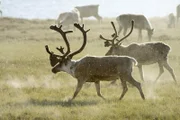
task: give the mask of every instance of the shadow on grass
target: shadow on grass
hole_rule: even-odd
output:
[[[59,105],[65,107],[80,106],[89,106],[98,104],[98,101],[94,101],[94,100],[89,101],[85,100],[87,101],[75,100],[71,102],[65,101],[58,100],[60,101],[52,100],[42,100],[32,99],[28,102],[31,104],[41,106],[48,106]]]

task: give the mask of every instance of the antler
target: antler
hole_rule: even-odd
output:
[[[51,53],[47,44],[45,47],[45,48],[48,54],[49,53],[51,56],[53,53],[52,51]]]
[[[54,30],[60,33],[62,36],[65,42],[67,47],[67,51],[64,53],[64,49],[61,45],[59,49],[58,46],[56,49],[62,53],[63,54],[62,56],[58,55],[56,55],[52,52],[49,50],[48,45],[45,46],[46,50],[50,55],[50,58],[51,66],[54,66],[58,62],[62,63],[64,60],[65,64],[67,59],[72,59],[73,56],[81,52],[85,47],[87,40],[87,32],[91,29],[85,30],[84,29],[84,25],[82,25],[82,28],[79,24],[75,23],[74,26],[80,30],[83,34],[83,43],[79,50],[76,51],[70,54],[70,45],[66,36],[67,33],[71,33],[73,31],[68,31],[64,32],[61,28],[62,28],[62,24],[59,28],[55,26],[50,26],[50,29]],[[60,59],[56,58],[58,57],[62,58]],[[60,60],[62,61],[59,61]]]
[[[134,25],[134,20],[131,21],[132,24],[130,32],[125,36],[119,40],[117,39],[118,42],[115,44],[117,45],[122,41],[125,39],[132,33]]]
[[[84,29],[84,25],[83,23],[82,28],[79,24],[75,23],[74,26],[80,30],[83,34],[83,43],[79,50],[76,51],[70,54],[69,54],[67,58],[72,59],[73,56],[81,52],[85,47],[87,40],[87,32],[91,29],[89,29],[85,31]]]
[[[134,24],[134,20],[132,20],[132,26],[130,32],[125,36],[121,39],[119,40],[117,39],[118,37],[116,29],[114,24],[112,21],[111,23],[115,32],[116,33],[112,34],[113,39],[112,40],[104,38],[101,34],[100,37],[102,40],[106,40],[105,45],[105,47],[107,47],[111,45],[117,45],[131,34],[133,30]],[[118,42],[114,44],[114,40],[117,40]],[[111,42],[111,43],[110,44],[110,42]]]
[[[50,51],[48,45],[45,45],[45,48],[48,54],[49,53],[51,55],[53,55],[58,57],[62,57],[63,56],[57,55],[56,55],[52,52]]]
[[[104,38],[101,34],[100,37],[102,40],[106,40],[105,44],[105,48],[107,46],[114,45],[114,40],[117,39],[118,35],[117,36],[117,31],[113,22],[111,20],[111,23],[115,32],[112,36],[114,38],[112,39],[108,39]],[[110,42],[111,42],[111,43],[110,44]]]
[[[61,57],[64,58],[70,53],[70,46],[66,36],[67,33],[71,33],[74,31],[68,31],[64,32],[62,29],[62,24],[59,28],[55,26],[50,26],[50,29],[54,30],[60,33],[62,36],[66,44],[67,48],[67,50],[65,54],[64,52],[62,46],[60,49],[56,48],[64,55]],[[63,54],[63,53],[64,53],[64,54]]]
[[[59,51],[63,54],[64,54],[64,47],[60,46],[60,48],[57,47],[56,49]]]

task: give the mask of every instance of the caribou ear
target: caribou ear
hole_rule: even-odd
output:
[[[53,54],[52,53],[49,57],[50,63],[53,68],[60,60],[60,57],[57,56]]]
[[[105,47],[108,47],[112,45],[109,41],[105,41],[104,44]]]
[[[115,37],[115,33],[114,33],[110,36]]]

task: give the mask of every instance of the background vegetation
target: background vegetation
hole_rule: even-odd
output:
[[[76,120],[83,119],[81,120],[122,119],[128,120],[131,119],[136,120],[153,119],[157,120],[159,119],[174,120],[180,118],[180,85],[175,85],[173,80],[169,73],[165,70],[165,72],[156,84],[153,83],[159,71],[157,64],[146,66],[144,66],[145,82],[142,82],[139,75],[138,69],[134,67],[133,75],[137,81],[142,83],[142,87],[146,98],[145,102],[142,100],[137,89],[128,84],[129,90],[122,101],[118,100],[122,91],[120,83],[119,81],[116,85],[109,86],[109,82],[101,82],[102,93],[107,100],[105,101],[96,95],[94,84],[92,83],[85,84],[83,88],[76,98],[72,103],[68,103],[67,101],[72,95],[75,89],[76,81],[77,80],[65,73],[53,74],[49,62],[48,55],[45,50],[44,46],[48,44],[52,51],[57,52],[55,48],[60,45],[65,46],[61,36],[57,33],[49,29],[50,24],[54,24],[54,20],[33,20],[9,18],[0,18],[0,102],[0,119],[4,120],[15,119],[54,119],[67,120],[71,119]],[[180,24],[175,28],[167,29],[167,18],[151,18],[150,20],[155,29],[155,33],[153,37],[153,41],[161,41],[167,44],[172,48],[169,54],[169,63],[173,68],[177,77],[178,83],[180,78],[180,57],[179,53],[180,39]],[[99,34],[103,34],[105,37],[109,37],[113,31],[110,22],[115,20],[114,18],[110,19],[106,18],[100,26],[97,21],[85,21],[85,27],[92,30],[88,34],[88,42],[84,51],[80,54],[74,57],[74,59],[78,59],[86,55],[90,55],[103,56],[107,51],[109,49],[104,47],[103,41],[99,39]],[[78,49],[82,42],[82,34],[77,30],[73,33],[68,35],[72,50]],[[134,30],[133,34],[128,39],[123,42],[123,44],[127,45],[133,42],[137,42],[137,30]],[[143,42],[147,42],[147,36],[145,30],[143,33]]]

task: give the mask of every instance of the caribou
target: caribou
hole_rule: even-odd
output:
[[[94,17],[100,22],[102,19],[102,18],[98,13],[99,5],[88,5],[84,6],[76,6],[75,9],[77,9],[79,12],[80,13],[81,23],[83,23],[83,18],[85,17],[89,17],[93,16]]]
[[[2,18],[2,10],[0,10],[0,15]]]
[[[178,23],[180,15],[180,3],[176,8],[176,12],[177,22]]]
[[[110,39],[105,39],[101,34],[100,37],[102,40],[105,40],[104,45],[105,47],[109,47],[110,45],[110,48],[106,54],[105,54],[106,56],[113,55],[120,55],[118,56],[124,55],[132,57],[136,59],[138,63],[137,67],[138,67],[140,74],[141,79],[144,81],[144,79],[142,65],[148,65],[156,63],[158,63],[160,72],[155,81],[157,81],[164,71],[163,67],[167,69],[170,73],[172,77],[176,84],[176,78],[174,73],[173,70],[168,63],[168,59],[167,57],[170,50],[170,47],[164,43],[160,42],[147,42],[139,44],[133,43],[127,46],[122,45],[122,40],[123,42],[124,38],[119,40],[118,37],[118,35],[114,24],[113,22],[111,23],[115,32],[112,36],[114,38]],[[131,27],[131,29],[129,33],[126,37],[128,37],[131,33],[133,31],[133,27]],[[111,82],[114,83],[115,81]]]
[[[168,22],[169,20],[168,24],[168,28],[175,28],[175,17],[173,13],[170,13],[168,16]]]
[[[0,15],[2,18],[2,13],[3,13],[1,9],[0,10]],[[1,6],[1,2],[0,0],[0,4]]]
[[[73,23],[78,23],[79,21],[79,16],[78,11],[74,11],[76,10],[69,12],[64,12],[59,14],[58,19],[57,18],[56,22],[59,28],[61,25],[62,25],[68,28],[70,27],[68,26],[75,24]]]
[[[106,99],[101,95],[100,88],[100,81],[110,81],[114,79],[120,78],[121,82],[122,82],[123,90],[119,99],[121,100],[127,91],[128,90],[126,82],[128,82],[135,86],[139,91],[142,98],[143,99],[145,99],[141,86],[141,84],[135,80],[132,76],[133,64],[137,64],[136,60],[133,58],[126,56],[105,56],[101,57],[93,56],[85,56],[78,60],[72,60],[73,56],[74,56],[82,52],[86,45],[87,41],[87,32],[91,29],[87,30],[84,30],[84,25],[80,26],[79,24],[75,23],[74,26],[82,32],[83,36],[83,43],[81,47],[77,50],[71,53],[70,49],[70,45],[68,40],[66,36],[68,33],[72,33],[72,31],[68,31],[64,32],[61,28],[63,27],[61,25],[59,28],[55,26],[50,26],[50,29],[54,30],[61,34],[64,40],[67,47],[67,51],[65,53],[63,47],[57,48],[60,52],[60,56],[59,54],[54,54],[49,48],[47,44],[45,47],[47,52],[50,56],[49,57],[51,66],[53,67],[52,70],[53,73],[57,73],[63,71],[77,79],[77,86],[73,96],[69,101],[72,101],[77,95],[85,82],[94,82],[96,87],[97,95],[104,99]]]
[[[149,41],[151,41],[151,40],[153,33],[154,30],[151,25],[147,18],[143,15],[127,14],[121,14],[123,15],[119,15],[117,18],[116,16],[116,20],[119,26],[118,35],[121,33],[122,29],[124,29],[123,35],[125,36],[127,32],[127,29],[131,27],[130,24],[132,19],[134,20],[135,24],[134,23],[134,28],[138,29],[139,31],[138,40],[142,40],[142,30],[146,30],[147,32]]]

